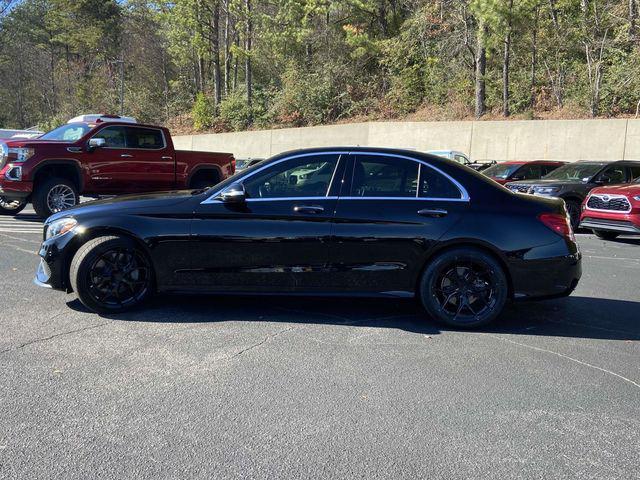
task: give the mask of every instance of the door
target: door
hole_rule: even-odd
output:
[[[468,208],[468,195],[448,177],[425,162],[399,155],[367,153],[350,154],[345,185],[337,204],[330,257],[331,267],[335,272],[331,279],[331,288],[341,291],[366,292],[401,292],[411,295],[415,289],[416,280],[423,267],[426,253],[432,246],[460,217]]]
[[[234,204],[211,198],[198,206],[192,228],[194,264],[190,274],[197,289],[213,291],[264,292],[275,291],[296,292],[313,291],[323,287],[328,280],[328,248],[336,198],[331,187],[339,184],[344,167],[339,153],[324,152],[320,153],[295,155],[257,169],[241,180],[246,193],[246,201]]]
[[[93,191],[104,194],[111,194],[132,193],[169,190],[173,188],[175,176],[175,164],[172,154],[168,147],[161,129],[133,126],[110,125],[102,128],[91,137],[105,139],[105,145],[91,152],[85,154],[89,168]]]

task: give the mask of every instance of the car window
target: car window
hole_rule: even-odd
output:
[[[455,155],[454,157],[455,161],[456,161],[461,164],[465,165],[467,163],[467,159],[463,156],[459,155]]]
[[[329,155],[306,156],[283,161],[254,175],[244,182],[247,198],[282,198],[293,197],[326,196],[339,156],[335,154]]]
[[[105,148],[126,148],[126,142],[125,127],[121,126],[110,126],[102,129],[91,138],[101,138],[105,140]]]
[[[625,168],[622,166],[613,166],[608,168],[599,176],[599,180],[604,183],[608,184],[625,183]]]
[[[354,161],[350,196],[359,197],[415,197],[417,188],[419,164],[415,161],[400,158],[371,155],[358,155]]]
[[[541,174],[542,176],[546,175],[556,169],[562,165],[556,165],[549,164],[545,165],[541,165]]]
[[[127,144],[128,148],[141,149],[155,149],[153,150],[163,149],[165,145],[163,136],[161,130],[157,129],[136,127],[126,127],[127,135]]]
[[[629,171],[629,179],[633,181],[640,179],[640,165],[638,166],[632,166],[628,167]]]
[[[424,164],[420,170],[420,189],[419,196],[425,198],[461,198],[461,193],[457,187],[446,177],[432,168],[425,165]]]
[[[540,178],[541,174],[540,165],[524,165],[516,172],[514,176],[521,179],[535,179]]]

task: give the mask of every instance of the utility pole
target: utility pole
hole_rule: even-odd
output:
[[[118,60],[113,60],[112,63],[119,65],[119,74],[120,78],[119,87],[119,115],[124,115],[124,85],[125,81],[124,76],[124,61],[122,58]]]

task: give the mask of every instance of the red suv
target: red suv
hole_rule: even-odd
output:
[[[35,139],[15,139],[0,141],[0,214],[16,215],[30,201],[39,216],[44,217],[78,204],[79,195],[94,196],[194,188],[215,185],[235,172],[235,161],[232,154],[175,150],[168,130],[162,127],[138,124],[131,118],[101,115],[83,115]]]
[[[605,239],[613,239],[622,234],[640,235],[640,177],[630,184],[599,187],[592,190],[583,202],[580,225],[581,228],[591,229],[596,236]]]
[[[558,161],[507,161],[498,163],[482,171],[482,173],[497,182],[503,185],[512,181],[534,179],[539,179],[568,162]]]

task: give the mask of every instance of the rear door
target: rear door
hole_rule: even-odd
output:
[[[402,155],[365,152],[350,154],[346,180],[338,200],[334,222],[330,260],[333,274],[330,287],[342,291],[367,292],[404,292],[408,294],[414,292],[416,279],[423,267],[426,253],[441,236],[453,225],[468,208],[468,196],[462,187],[445,174],[426,162]]]

